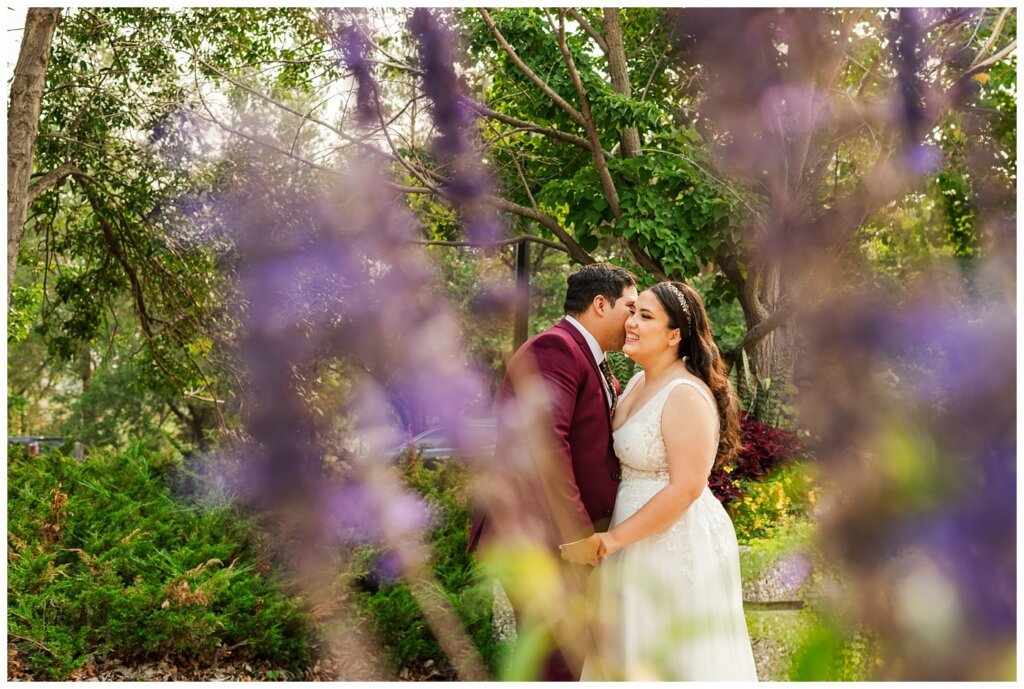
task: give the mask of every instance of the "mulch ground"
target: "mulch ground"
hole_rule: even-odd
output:
[[[438,668],[431,660],[421,667],[405,667],[396,675],[384,671],[375,660],[365,655],[336,650],[301,673],[289,673],[270,664],[230,658],[230,651],[214,662],[203,665],[167,657],[157,660],[135,661],[127,662],[117,658],[109,657],[91,659],[68,677],[67,681],[265,681],[272,679],[296,681],[386,681],[390,680],[419,681],[443,681],[456,679],[452,669]],[[21,655],[14,644],[8,643],[8,681],[37,681],[25,668]]]

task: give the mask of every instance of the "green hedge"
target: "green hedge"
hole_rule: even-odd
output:
[[[483,579],[474,556],[465,550],[473,514],[466,493],[468,470],[456,461],[443,462],[426,469],[418,457],[407,456],[400,467],[406,484],[428,500],[436,516],[435,527],[428,536],[433,573],[448,605],[458,616],[466,632],[492,673],[496,670],[502,647],[494,643],[491,620],[491,585]],[[409,586],[400,579],[394,581],[382,580],[375,574],[374,562],[385,554],[373,548],[363,548],[347,575],[363,584],[356,587],[357,606],[385,646],[385,657],[395,672],[402,668],[421,669],[431,660],[442,672],[449,664],[424,618]]]
[[[234,647],[232,657],[263,660],[293,672],[309,664],[312,639],[305,613],[265,574],[269,569],[254,550],[252,525],[242,514],[226,505],[204,509],[177,501],[168,490],[177,467],[175,459],[148,451],[141,443],[122,453],[94,453],[81,463],[57,453],[31,457],[22,450],[10,450],[8,465],[8,630],[35,679],[63,679],[94,655],[113,654],[122,658],[155,657],[171,653],[179,662],[212,660],[223,647]]]

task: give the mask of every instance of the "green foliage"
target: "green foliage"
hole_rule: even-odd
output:
[[[140,443],[121,453],[96,452],[80,463],[55,452],[32,458],[20,450],[11,452],[8,467],[8,580],[9,630],[37,679],[62,679],[94,655],[112,654],[123,659],[170,654],[183,661],[209,662],[223,647],[236,646],[236,657],[265,660],[292,671],[309,663],[310,632],[297,602],[282,593],[279,585],[258,571],[267,565],[253,549],[250,523],[235,510],[225,506],[203,510],[174,500],[167,486],[178,465],[172,458],[150,452]]]
[[[746,331],[744,316],[738,301],[735,286],[720,274],[713,273],[694,277],[689,283],[701,296],[712,327],[716,343],[722,353],[728,352],[738,345]]]
[[[263,117],[222,74],[230,74],[233,82],[258,83],[258,89],[287,102],[311,94],[308,78],[323,50],[316,12],[306,8],[201,8],[180,10],[161,8],[71,8],[63,10],[54,36],[41,111],[34,167],[41,173],[69,164],[79,171],[34,198],[21,248],[8,337],[10,342],[24,342],[31,327],[46,343],[49,379],[60,379],[60,389],[74,390],[87,351],[108,373],[131,362],[129,391],[137,396],[148,423],[166,413],[165,401],[182,408],[196,396],[221,399],[232,369],[224,353],[232,331],[222,307],[226,294],[228,242],[218,233],[219,222],[196,211],[205,197],[240,181],[230,157],[238,142],[219,142],[225,158],[213,165],[203,157],[213,149],[200,113],[205,112],[196,89],[220,89],[246,113]],[[100,413],[89,409],[97,397],[60,412],[78,425],[70,431],[105,442],[114,437],[112,425],[132,426],[124,416],[100,428],[90,428]],[[193,415],[188,425],[210,427],[209,408]],[[129,374],[121,373],[95,385],[110,392]],[[320,61],[315,69],[326,78],[337,74],[334,63]],[[288,140],[300,147],[307,139],[289,131]],[[276,120],[267,116],[267,130]],[[74,361],[76,371],[63,368]],[[277,173],[267,164],[264,173]]]
[[[34,284],[26,286],[16,285],[11,290],[7,324],[8,328],[7,339],[9,347],[27,338],[36,319],[43,299],[43,291],[41,285]]]
[[[613,91],[607,77],[607,67],[587,33],[570,21],[565,34],[604,148],[611,148],[625,129],[636,128],[641,140],[642,154],[635,157],[611,156],[606,160],[618,194],[622,214],[616,219],[589,153],[571,144],[546,136],[518,135],[503,124],[491,122],[488,126],[507,133],[489,146],[488,156],[501,181],[503,195],[525,206],[536,202],[541,210],[559,221],[586,251],[614,257],[614,248],[623,238],[632,240],[661,263],[667,273],[679,276],[695,276],[719,249],[738,240],[738,197],[707,173],[711,166],[703,140],[681,113],[680,95],[664,67],[664,59],[671,50],[670,27],[661,10],[627,10],[623,23],[633,94],[631,98]],[[586,138],[586,132],[514,65],[505,53],[495,47],[492,34],[475,11],[462,13],[471,59],[491,62],[495,68],[487,70],[485,98],[509,115]],[[558,46],[557,33],[542,9],[510,8],[491,12],[494,22],[525,63],[544,76],[545,82],[578,109],[580,101]],[[600,24],[600,11],[582,10]],[[546,228],[539,228],[543,236],[552,237]]]
[[[744,545],[749,546],[742,550],[740,555],[742,578],[744,582],[755,580],[759,578],[782,558],[793,553],[810,551],[813,547],[813,539],[816,533],[816,524],[809,519],[807,515],[785,521],[766,531],[766,535],[745,539]]]
[[[621,352],[607,352],[606,357],[613,374],[620,383],[623,390],[628,382],[639,369],[634,362]]]
[[[781,467],[763,480],[743,479],[738,484],[744,494],[744,498],[731,502],[728,508],[739,541],[746,542],[769,537],[778,530],[786,528],[808,517],[820,491],[814,484],[811,465],[804,463],[793,463]]]
[[[778,628],[779,622],[773,619],[779,612],[747,612],[748,629],[753,639],[769,639],[784,646],[785,653],[779,670],[791,680],[804,681],[863,681],[871,679],[873,671],[880,662],[880,649],[873,637],[864,632],[846,627],[833,609],[826,605],[819,592],[825,577],[834,579],[836,572],[824,560],[815,543],[817,525],[805,518],[784,521],[766,535],[750,540],[741,552],[741,569],[744,582],[756,580],[783,558],[794,553],[809,557],[813,562],[811,578],[801,587],[800,594],[806,606],[798,612],[786,612],[785,628]]]
[[[870,679],[872,667],[877,656],[869,638],[863,633],[850,633],[839,625],[827,623],[822,623],[810,628],[798,649],[791,659],[789,679],[795,681],[865,681]]]
[[[474,556],[466,550],[472,514],[466,493],[468,470],[455,461],[442,462],[431,468],[425,468],[419,456],[411,455],[402,464],[402,473],[409,486],[427,499],[436,516],[435,525],[429,536],[432,570],[445,601],[457,615],[483,659],[494,670],[500,651],[493,639],[491,623],[491,590],[483,581]],[[357,595],[358,609],[370,618],[372,626],[386,646],[387,657],[395,668],[422,666],[426,661],[443,662],[444,655],[424,619],[409,585],[401,580],[383,583],[377,590],[360,590]],[[384,554],[372,548],[363,548],[345,576],[366,578],[372,576],[373,561]]]
[[[51,400],[64,409],[66,416],[60,426],[60,434],[80,441],[91,446],[113,448],[124,446],[132,438],[156,439],[160,437],[162,427],[166,422],[166,412],[162,420],[159,412],[163,409],[164,399],[158,390],[154,390],[145,373],[146,356],[141,356],[136,360],[125,360],[121,352],[110,352],[111,356],[100,363],[90,376],[87,388],[55,393]]]
[[[877,670],[884,663],[878,637],[850,623],[846,600],[846,586],[838,569],[825,558],[819,549],[811,547],[808,551],[812,556],[813,566],[810,580],[803,588],[804,607],[799,614],[800,637],[794,647],[788,661],[788,679],[798,681],[868,681],[873,679]]]

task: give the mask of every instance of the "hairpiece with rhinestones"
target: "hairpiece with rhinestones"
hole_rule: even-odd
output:
[[[689,310],[684,295],[680,289],[670,282],[665,282],[664,285],[671,290],[676,297],[683,311],[687,321],[687,331],[689,332],[692,322]]]

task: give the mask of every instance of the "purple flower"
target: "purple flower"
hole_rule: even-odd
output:
[[[430,100],[432,120],[440,135],[434,144],[434,150],[442,162],[450,163],[454,172],[443,186],[444,193],[459,212],[469,237],[472,241],[489,242],[498,239],[503,233],[503,227],[492,209],[481,203],[483,197],[490,193],[491,184],[476,149],[474,128],[475,114],[466,95],[464,85],[455,72],[455,47],[452,32],[440,22],[434,12],[425,8],[417,8],[407,24],[418,41],[420,66],[423,72],[422,82],[424,91]]]
[[[372,73],[372,62],[367,58],[372,45],[366,36],[366,30],[354,13],[358,11],[350,8],[343,18],[340,12],[336,13],[341,23],[335,35],[335,45],[342,55],[345,65],[352,73],[357,85],[357,114],[360,124],[366,125],[378,119],[376,86]]]
[[[812,572],[812,564],[810,560],[806,555],[800,554],[793,554],[785,557],[776,564],[775,569],[780,581],[787,590],[796,590],[803,586],[809,578]]]

